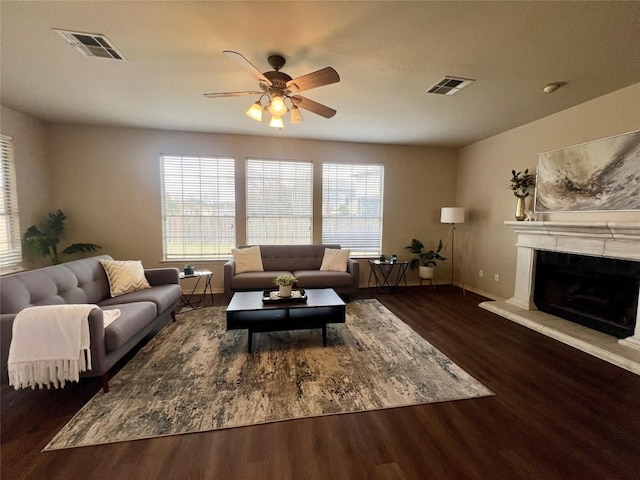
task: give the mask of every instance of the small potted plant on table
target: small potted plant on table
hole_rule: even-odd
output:
[[[444,246],[441,239],[436,250],[429,250],[423,251],[424,245],[422,242],[414,238],[409,246],[405,247],[409,252],[417,256],[409,262],[409,267],[412,271],[418,268],[419,272],[419,277],[422,279],[432,279],[434,275],[434,267],[437,266],[436,260],[443,261],[447,259],[439,254]]]
[[[184,267],[184,274],[187,275],[193,275],[195,272],[195,266],[191,264],[186,264]]]
[[[291,297],[292,291],[292,286],[297,282],[297,278],[292,275],[285,274],[277,276],[273,281],[274,284],[279,287],[279,296],[285,298]]]

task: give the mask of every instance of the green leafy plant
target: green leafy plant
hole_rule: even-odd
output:
[[[288,275],[284,274],[286,275],[280,275],[274,278],[273,283],[277,286],[281,286],[292,285],[296,283],[298,279],[294,276],[292,275]]]
[[[23,236],[25,244],[42,256],[49,256],[52,264],[60,264],[65,256],[79,253],[94,252],[101,248],[99,245],[87,243],[75,243],[68,246],[62,250],[58,252],[58,245],[60,241],[60,237],[64,230],[64,223],[67,217],[60,209],[55,212],[50,212],[41,229],[33,225],[28,228]]]
[[[440,253],[443,247],[442,239],[440,240],[436,250],[429,250],[423,251],[424,245],[422,242],[414,238],[409,246],[405,247],[408,251],[417,256],[408,263],[411,270],[415,270],[420,266],[437,266],[436,260],[441,261],[447,260]]]
[[[512,170],[512,175],[510,187],[516,197],[522,198],[526,198],[529,194],[530,189],[535,186],[535,175],[528,172],[528,168],[523,172],[517,172],[514,170]]]

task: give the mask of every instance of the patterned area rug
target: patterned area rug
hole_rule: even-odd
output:
[[[225,308],[213,307],[186,313],[160,331],[111,381],[109,394],[97,393],[48,444],[44,450],[51,450],[242,426],[307,417],[355,412],[487,396],[493,394],[416,333],[376,300],[360,300],[348,303],[346,324],[329,325],[327,347],[323,348],[321,329],[254,334],[254,354],[247,353],[247,332],[243,330],[225,331]]]

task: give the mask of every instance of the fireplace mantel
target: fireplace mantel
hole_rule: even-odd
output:
[[[518,235],[516,246],[528,248],[586,255],[606,257],[640,261],[640,222],[566,222],[534,221],[530,222],[520,221],[505,221],[505,225],[511,227]]]
[[[600,332],[594,332],[587,328],[579,325],[563,325],[573,323],[538,311],[533,301],[536,250],[542,250],[636,261],[640,261],[640,222],[567,222],[545,221],[505,221],[505,225],[512,228],[518,235],[516,243],[517,249],[517,266],[513,296],[505,302],[483,302],[482,307],[617,365],[640,374],[640,318],[636,322],[635,334],[631,337],[619,340]],[[640,317],[640,307],[636,318]]]

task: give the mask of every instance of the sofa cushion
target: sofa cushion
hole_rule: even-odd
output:
[[[239,274],[232,277],[231,284],[231,288],[235,290],[257,290],[273,288],[278,288],[272,283],[276,276],[281,275],[291,275],[291,271],[265,271],[263,272],[255,272]]]
[[[259,272],[264,271],[260,248],[259,246],[239,249],[231,249],[235,264],[235,273],[238,274],[248,272]]]
[[[166,285],[160,285],[130,293],[124,294],[114,298],[108,298],[99,303],[100,307],[110,305],[125,304],[137,302],[151,302],[155,304],[157,308],[157,312],[161,313],[165,311],[169,308],[173,308],[180,297],[181,291],[180,286],[176,284],[168,284]]]
[[[293,272],[294,275],[298,280],[296,287],[307,288],[330,288],[346,286],[351,286],[353,283],[353,275],[349,273],[345,272],[322,271],[316,270],[302,270]]]
[[[114,351],[132,338],[132,337],[146,326],[155,320],[157,312],[155,304],[151,302],[138,302],[129,304],[118,304],[110,306],[109,308],[118,308],[121,312],[120,316],[108,326],[105,329],[105,348],[107,352]]]
[[[261,249],[263,265],[265,271],[276,270],[294,271],[295,270],[319,270],[323,259],[325,248],[332,248],[339,249],[340,245],[262,245]]]
[[[323,259],[320,269],[322,271],[347,272],[347,264],[349,259],[350,249],[335,249],[325,248]]]
[[[144,268],[141,261],[128,261],[106,260],[101,260],[101,263],[107,275],[109,281],[111,297],[114,297],[146,288],[151,288],[144,274]]]

